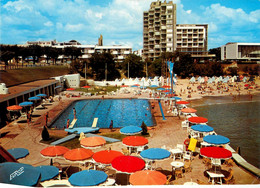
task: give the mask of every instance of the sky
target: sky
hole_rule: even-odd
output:
[[[76,40],[82,44],[89,44],[94,45],[98,43],[98,38],[102,33],[104,45],[126,45],[130,46],[135,50],[142,49],[143,35],[143,12],[149,10],[151,3],[157,0],[0,0],[0,44],[24,44],[28,41],[48,41],[56,39],[59,43],[72,40]],[[208,24],[208,49],[219,47],[229,42],[260,42],[260,0],[172,0],[177,6],[177,24]]]

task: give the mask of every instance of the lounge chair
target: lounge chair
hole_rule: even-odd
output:
[[[73,187],[68,180],[48,180],[50,181],[46,181],[39,183],[44,187]]]
[[[173,185],[171,181],[172,175],[167,175],[167,180],[165,185]]]
[[[228,170],[229,174],[228,176],[223,178],[224,182],[227,184],[231,184],[232,183],[233,185],[234,182],[233,171],[231,168]]]
[[[185,174],[187,172],[191,172],[192,171],[191,164],[191,160],[186,161],[188,160],[186,160],[184,163],[184,168]]]

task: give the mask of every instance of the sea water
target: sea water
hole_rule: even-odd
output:
[[[260,95],[251,97],[247,95],[248,96],[232,97],[234,96],[220,97],[205,97],[199,100],[195,100],[191,102],[191,107],[197,109],[197,115],[203,117],[208,118],[208,125],[212,126],[217,134],[225,136],[230,139],[230,146],[235,150],[240,147],[241,156],[248,162],[260,169],[260,150],[259,146],[260,142]]]

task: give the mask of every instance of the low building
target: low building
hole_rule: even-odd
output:
[[[225,45],[221,46],[221,60],[231,60],[250,61],[260,61],[260,43],[240,43],[234,42],[236,43],[228,43]]]

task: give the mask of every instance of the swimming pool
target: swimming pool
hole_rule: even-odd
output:
[[[143,121],[148,126],[153,126],[154,124],[153,118],[150,109],[150,104],[148,100],[142,99],[104,99],[106,100],[98,99],[94,99],[92,100],[86,100],[76,101],[65,110],[58,118],[53,124],[52,127],[59,129],[65,129],[67,120],[69,118],[71,123],[74,117],[73,114],[73,108],[77,109],[76,110],[77,121],[74,127],[91,127],[93,122],[94,118],[98,118],[97,126],[101,128],[108,128],[112,119],[114,128],[119,128],[132,125],[141,126]]]

